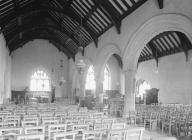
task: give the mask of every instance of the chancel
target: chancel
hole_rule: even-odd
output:
[[[0,140],[192,140],[192,135],[192,21],[192,0],[69,0],[0,0],[0,123]]]

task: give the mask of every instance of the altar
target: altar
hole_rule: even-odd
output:
[[[52,92],[50,91],[30,91],[26,93],[26,96],[27,102],[32,103],[47,103],[51,102],[52,96]]]

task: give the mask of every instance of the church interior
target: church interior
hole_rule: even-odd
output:
[[[69,0],[0,0],[0,140],[192,140],[192,26],[192,0]]]

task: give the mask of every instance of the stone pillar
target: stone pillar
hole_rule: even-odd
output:
[[[103,79],[100,74],[101,73],[97,74],[95,77],[96,85],[96,92],[95,90],[96,98],[97,102],[102,103],[103,103],[103,102],[100,97],[101,93],[103,93]]]
[[[125,80],[125,90],[124,105],[124,117],[126,117],[128,115],[129,111],[134,111],[135,109],[135,92],[134,94],[135,90],[135,78],[136,70],[129,69],[125,71],[124,70]]]
[[[80,72],[79,70],[79,80],[80,92],[79,90],[80,94],[80,98],[84,98],[85,94],[85,85],[84,72],[82,69]]]

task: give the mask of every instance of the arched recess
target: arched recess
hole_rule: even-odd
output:
[[[79,75],[78,71],[75,65],[75,63],[73,63],[74,67],[72,78],[72,86],[71,84],[72,88],[71,86],[72,92],[71,90],[72,94],[72,97],[76,96],[83,97],[85,94],[85,83],[88,70],[89,66],[91,65],[95,66],[94,65],[90,59],[88,58],[84,58],[84,63],[85,61],[86,66],[83,73],[81,74],[83,75]]]
[[[83,92],[85,96],[85,89],[86,79],[89,67],[92,65],[95,71],[95,66],[91,60],[87,58],[85,58],[84,61],[86,65],[85,70],[84,68],[83,79]]]
[[[114,54],[115,54],[120,58],[122,58],[122,54],[120,49],[119,48],[116,44],[112,44],[108,43],[110,44],[105,44],[102,48],[98,54],[99,54],[97,58],[98,58],[95,63],[95,71],[96,87],[96,95],[98,98],[100,92],[101,94],[103,91],[103,72],[106,64],[110,57]],[[122,61],[122,59],[119,60]]]
[[[124,115],[126,115],[130,110],[134,110],[135,108],[134,90],[135,82],[135,76],[137,69],[137,62],[140,54],[145,45],[146,44],[154,37],[160,33],[167,31],[178,31],[183,33],[187,36],[190,41],[192,40],[192,21],[187,17],[183,15],[177,14],[164,14],[153,17],[142,25],[133,35],[130,39],[126,47],[125,48],[123,56],[123,62],[124,66],[123,68],[126,74],[125,75],[126,93],[125,100]]]

